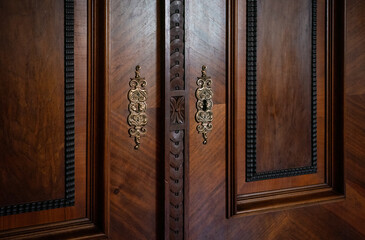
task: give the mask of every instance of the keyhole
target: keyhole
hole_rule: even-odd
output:
[[[207,100],[203,100],[203,111],[207,111]]]

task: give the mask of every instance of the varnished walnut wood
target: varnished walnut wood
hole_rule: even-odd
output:
[[[221,170],[216,170],[221,162],[215,157],[200,163],[204,163],[202,171],[197,165],[190,170],[190,181],[200,182],[200,194],[198,189],[191,187],[191,196],[198,196],[199,200],[189,204],[194,216],[189,228],[189,238],[194,239],[335,239],[364,239],[365,233],[361,226],[364,221],[364,204],[356,205],[365,201],[363,194],[364,190],[362,161],[364,152],[363,132],[364,128],[360,123],[363,119],[363,111],[360,105],[364,100],[359,94],[355,97],[351,96],[355,90],[349,91],[353,83],[357,84],[356,93],[363,92],[364,84],[361,78],[365,63],[359,51],[364,51],[358,46],[363,45],[365,30],[358,25],[363,21],[363,13],[365,5],[362,1],[347,1],[347,55],[345,80],[341,77],[343,60],[341,51],[336,52],[337,57],[335,62],[338,67],[332,70],[336,73],[335,87],[341,92],[343,88],[339,87],[345,81],[345,92],[350,91],[345,96],[345,117],[344,126],[345,148],[346,190],[346,199],[337,202],[319,205],[315,202],[313,206],[286,209],[271,213],[264,213],[226,219],[224,213],[227,205],[221,200],[225,198],[226,191],[224,166]],[[332,43],[332,48],[341,49],[344,34],[342,26],[344,10],[343,1],[334,1],[336,12],[336,43]],[[237,68],[236,74],[245,74],[243,64],[237,64],[233,66],[228,64],[229,69]],[[341,115],[337,115],[340,119],[330,120],[338,123],[333,125],[341,135]],[[229,25],[229,27],[241,29],[245,27],[243,21],[235,25]],[[235,35],[227,43],[232,44],[243,37]],[[334,158],[341,157],[341,149],[335,151]],[[231,8],[229,13],[242,11],[242,8]],[[245,55],[244,49],[238,47],[237,53]],[[341,106],[341,93],[335,102]],[[341,148],[340,141],[335,143],[334,148]],[[237,177],[229,170],[229,176]],[[227,187],[236,185],[231,182]],[[190,164],[195,165],[191,157]],[[237,6],[239,1],[232,1]],[[231,54],[228,59],[232,63]],[[336,167],[339,174],[341,168]],[[231,89],[238,89],[231,85]],[[329,61],[334,60],[333,55]],[[237,76],[230,74],[231,78]],[[348,51],[352,48],[352,54]],[[240,121],[244,120],[241,115]]]
[[[107,145],[105,149],[109,165],[106,166],[108,175],[109,186],[106,190],[109,198],[109,238],[114,239],[163,239],[163,221],[164,217],[163,204],[164,189],[163,152],[163,102],[162,97],[164,64],[163,55],[164,47],[161,43],[164,33],[162,28],[162,1],[131,1],[117,0],[110,2],[110,9],[107,13],[110,20],[107,47],[109,63],[106,70],[108,80],[106,82],[106,131]],[[129,137],[127,119],[128,113],[128,103],[127,94],[130,88],[129,84],[130,78],[134,78],[135,65],[141,66],[140,72],[147,82],[146,90],[148,91],[147,108],[148,123],[145,127],[147,131],[138,150],[134,149],[134,140]]]
[[[164,86],[165,90],[165,138],[164,142],[165,148],[165,224],[165,240],[178,240],[187,239],[188,235],[187,228],[189,222],[187,214],[188,210],[188,165],[188,160],[189,152],[188,150],[189,134],[187,130],[189,121],[188,112],[189,99],[188,82],[186,76],[186,57],[187,53],[186,44],[186,15],[187,1],[181,0],[175,0],[173,1],[165,0],[165,19],[164,23],[165,49],[165,82]]]
[[[11,229],[0,232],[0,239],[107,239],[108,223],[107,198],[103,195],[106,181],[105,177],[103,156],[104,152],[103,146],[104,126],[103,117],[105,112],[104,107],[103,94],[106,87],[98,79],[105,79],[105,73],[103,65],[106,63],[104,47],[105,26],[106,20],[105,16],[106,2],[90,1],[78,1],[75,5],[75,65],[76,99],[76,150],[76,207],[72,208],[54,210],[38,213],[33,213],[25,215],[11,216],[1,219],[0,225],[4,228],[11,225]],[[87,177],[84,169],[85,165],[86,135],[87,137]],[[86,62],[86,43],[88,43],[88,58]],[[88,97],[86,100],[86,82],[88,87]],[[86,67],[88,67],[88,78],[86,78]],[[85,121],[88,120],[87,135]],[[15,228],[20,226],[30,226],[23,228]],[[31,226],[31,225],[44,224],[44,225]],[[88,107],[86,116],[86,104]],[[84,202],[87,197],[87,203]]]
[[[107,38],[109,19],[108,17],[109,1],[102,1],[88,0],[88,77],[88,132],[88,179],[88,213],[87,217],[92,220],[99,229],[108,236],[109,232],[109,195],[107,190],[109,185],[109,162],[108,153],[106,149],[108,139],[106,134],[107,130],[106,118],[107,112],[107,103],[106,96],[108,76],[106,70],[109,63],[108,58],[108,51]]]
[[[234,80],[229,97],[233,116],[232,137],[231,155],[235,160],[231,162],[234,166],[231,169],[229,178],[234,179],[231,186],[236,195],[241,197],[245,194],[256,192],[321,184],[325,181],[325,163],[326,165],[325,150],[326,146],[325,137],[325,57],[326,48],[325,43],[325,23],[326,7],[323,1],[318,1],[317,6],[317,51],[316,55],[317,63],[317,131],[317,173],[313,174],[298,176],[287,178],[280,178],[262,181],[246,182],[246,175],[245,177],[246,166],[245,151],[240,150],[242,146],[246,146],[245,131],[245,124],[246,120],[245,109],[241,107],[246,105],[246,68],[246,5],[240,2],[237,2],[231,16],[233,26],[231,38],[233,51],[230,53],[231,65],[233,65],[230,70]],[[311,130],[311,105],[311,91],[306,98],[309,103],[306,110],[309,115],[309,133]],[[258,89],[257,99],[261,98],[265,99],[270,95],[269,88],[265,91]],[[311,86],[311,61],[309,61],[309,67],[305,68],[310,72],[306,73],[309,88]],[[265,58],[258,58],[257,65],[258,71],[264,71],[261,67],[260,63],[269,64]],[[303,136],[299,134],[291,134],[292,142],[300,142]],[[257,146],[257,153],[266,151],[270,152],[266,145],[261,144]],[[280,99],[282,95],[287,96],[289,105],[291,97],[284,94],[288,92],[283,88],[277,87],[284,90],[279,93],[275,93]],[[261,133],[257,138],[278,138],[273,135],[266,135]],[[273,49],[273,45],[282,45],[279,39],[273,38],[276,42],[268,44]],[[308,29],[306,38],[311,39],[312,31]],[[267,50],[258,50],[258,52],[263,51],[269,52],[266,46],[260,46]],[[261,159],[265,159],[264,164],[269,158],[257,158],[257,164]],[[287,162],[285,154],[280,161]],[[309,144],[302,146],[311,149],[310,141]],[[288,64],[287,71],[294,71]],[[285,109],[277,109],[285,115]],[[308,18],[311,18],[311,11],[307,8],[309,14]],[[290,61],[301,66],[301,62]],[[275,32],[279,32],[283,29],[279,27]],[[308,42],[310,50],[313,42]],[[291,46],[295,48],[296,40]],[[292,148],[288,144],[287,149]],[[279,151],[286,151],[286,149],[278,150]],[[258,123],[257,128],[261,125]]]
[[[63,1],[51,1],[40,4],[31,4],[25,5],[23,1],[1,2],[0,13],[2,17],[0,41],[1,46],[0,61],[1,84],[0,93],[1,116],[0,145],[1,158],[0,165],[0,203],[1,207],[18,204],[64,198],[65,192],[65,156],[64,135],[65,129],[64,118],[64,26]],[[57,9],[56,14],[51,13],[46,9]],[[43,20],[52,18],[52,21],[43,22]],[[9,32],[4,30],[10,28]]]
[[[344,106],[344,119],[332,117],[343,114],[340,107],[326,109],[333,115],[328,115],[334,129],[334,138],[344,136],[344,141],[334,141],[331,146],[337,149],[327,162],[332,167],[325,175],[342,175],[341,161],[330,160],[345,157],[346,200],[319,205],[312,201],[310,206],[298,208],[282,201],[281,196],[289,196],[294,199],[299,197],[306,205],[315,198],[303,198],[301,188],[272,197],[271,193],[261,193],[261,206],[247,198],[242,200],[256,208],[274,204],[279,208],[282,203],[286,204],[285,210],[268,213],[263,207],[261,214],[254,213],[250,216],[227,218],[226,191],[236,192],[234,183],[229,179],[237,177],[230,164],[227,175],[226,155],[234,152],[234,146],[226,150],[227,133],[242,125],[232,126],[230,115],[235,109],[227,105],[226,86],[232,90],[237,89],[230,80],[245,75],[244,63],[234,61],[234,54],[245,55],[245,50],[237,45],[233,55],[225,53],[239,40],[245,40],[243,35],[234,35],[225,42],[226,29],[237,28],[244,32],[245,22],[230,23],[226,18],[233,13],[245,12],[244,5],[239,5],[237,0],[232,0],[228,6],[224,0],[203,1],[188,1],[186,8],[187,54],[186,79],[188,79],[190,96],[195,90],[195,80],[203,63],[208,65],[216,90],[214,100],[216,104],[213,109],[217,122],[211,136],[212,141],[201,147],[201,136],[196,133],[194,120],[189,123],[190,149],[190,163],[186,166],[189,173],[185,182],[189,187],[185,199],[188,222],[184,223],[185,239],[364,239],[365,233],[363,226],[365,213],[364,182],[365,169],[362,164],[364,157],[365,130],[363,124],[365,120],[363,103],[365,99],[364,72],[364,48],[365,30],[363,26],[365,3],[361,0],[347,0],[347,33],[345,74],[342,67],[344,54],[339,51],[333,56],[326,56],[338,68],[328,69],[326,74],[337,77],[330,91],[333,96],[340,96],[344,92],[344,98],[335,98],[333,105]],[[163,51],[163,46],[156,47],[163,34],[162,12],[156,11],[161,2],[133,1],[124,9],[124,1],[115,1],[110,9],[107,2],[90,1],[89,35],[89,75],[92,80],[89,84],[88,112],[94,117],[88,119],[88,141],[88,153],[94,160],[89,159],[88,179],[92,182],[87,185],[88,191],[98,186],[101,191],[89,192],[89,205],[79,204],[74,208],[0,218],[0,229],[6,229],[88,216],[96,221],[96,225],[86,219],[28,228],[11,230],[0,233],[0,238],[19,239],[103,239],[108,236],[112,239],[161,239],[170,229],[163,229],[163,162],[162,151],[155,142],[157,138],[162,147],[163,132],[161,127],[157,128],[149,141],[146,158],[131,157],[129,148],[133,151],[133,143],[126,133],[127,128],[125,120],[117,110],[127,115],[126,103],[121,102],[128,88],[123,83],[128,82],[135,63],[119,56],[129,55],[135,60],[140,57],[146,57],[145,63],[153,83],[158,85],[158,78],[163,72],[163,63],[158,63]],[[77,43],[77,66],[85,62],[85,54],[80,54],[84,40],[86,1],[76,1]],[[336,12],[329,11],[329,15],[336,14],[335,34],[330,48],[341,49],[344,38],[342,22],[344,1],[334,0]],[[83,154],[86,148],[85,139],[78,139],[77,143],[78,155],[77,176],[85,178]],[[171,116],[162,114],[157,95],[163,91],[160,85],[156,89],[153,103],[156,108],[152,112],[154,121],[164,122],[158,116]],[[86,82],[80,80],[76,96],[76,106],[86,111],[86,104],[80,100],[86,94],[80,89],[86,89]],[[147,34],[146,42],[130,34],[132,26],[146,26],[136,36]],[[76,199],[83,199],[84,181],[77,179]],[[191,107],[184,117],[192,119],[195,113],[195,98],[187,100]],[[80,132],[84,127],[82,119],[86,119],[86,113],[75,117]],[[139,46],[143,49],[143,43],[150,43],[153,47],[137,54],[133,51]],[[326,189],[311,189],[312,193],[326,198]],[[113,32],[108,32],[109,14],[113,14],[110,22]],[[343,189],[343,183],[334,181],[332,185]],[[76,71],[77,80],[86,76]],[[236,115],[240,121],[244,123],[244,116]],[[114,45],[108,45],[108,36]],[[107,234],[100,233],[101,227]],[[346,148],[342,152],[342,142]],[[118,156],[124,156],[121,162]],[[233,206],[232,199],[227,200]],[[135,11],[128,11],[128,6]],[[245,104],[240,99],[239,104]]]
[[[87,11],[87,0],[82,0],[75,3],[75,97],[75,169],[75,206],[71,207],[28,213],[10,216],[0,217],[0,230],[14,229],[16,228],[63,221],[86,217],[86,154],[86,132],[87,80]],[[63,97],[64,93],[63,84],[56,83],[49,85],[47,83],[53,83],[53,80],[59,79],[60,83],[64,82],[63,66],[65,66],[62,59],[60,64],[62,68],[60,73],[52,72],[50,77],[46,79],[42,78],[45,85],[40,85],[39,90],[48,94],[48,88],[61,87],[59,94],[54,93],[48,100],[58,97],[63,102]],[[61,46],[55,48],[55,51],[63,55],[63,0],[60,4],[54,5],[50,1],[36,6],[44,6],[44,11],[36,10],[37,14],[51,12],[59,12],[61,15],[61,29],[55,29],[56,38],[61,41]],[[37,102],[36,100],[41,98],[36,91],[33,96],[29,96],[28,103]],[[29,75],[29,82],[38,82],[35,67],[33,73]],[[58,16],[47,14],[47,17],[39,21],[45,21],[47,18],[50,25]],[[28,63],[46,71],[52,70],[39,66],[41,62],[36,61]],[[40,28],[34,23],[34,27],[30,26],[22,30],[29,31],[35,31]],[[47,46],[47,42],[48,38],[44,38],[42,44],[37,49],[42,52],[43,46]],[[29,118],[27,122],[32,123],[33,119],[45,109],[41,109],[38,113],[34,112],[34,117]],[[63,158],[59,167],[55,166],[63,172],[65,163]],[[54,135],[60,134],[61,141],[64,141],[64,130],[60,129],[61,133],[54,133]],[[57,120],[60,116],[63,127],[64,116],[56,111]],[[27,11],[23,2],[17,6],[23,11]],[[40,53],[35,52],[27,56],[32,60],[32,56],[37,57]],[[34,39],[28,37],[27,44],[33,45]],[[57,179],[57,185],[63,185],[63,179]],[[22,114],[26,114],[28,111],[18,111],[20,119]],[[63,113],[64,107],[62,102],[60,113]],[[35,3],[29,3],[28,7],[34,7]],[[18,53],[19,58],[25,57],[22,53]],[[10,24],[11,29],[16,29],[15,25]],[[20,188],[19,191],[24,192],[28,190]],[[23,124],[24,128],[30,125]],[[32,183],[32,180],[23,180]],[[10,62],[1,66],[5,66],[11,63]],[[25,38],[19,42],[25,42]],[[48,61],[52,62],[52,56]],[[31,87],[26,91],[32,91]],[[49,139],[45,135],[43,139]],[[15,47],[20,49],[21,45]],[[18,72],[24,71],[20,68]],[[26,18],[28,15],[21,16]],[[47,26],[46,23],[41,26]],[[23,135],[25,137],[32,135]],[[41,138],[36,141],[42,141]],[[23,51],[31,51],[26,49]],[[27,183],[24,181],[25,187]],[[15,4],[15,1],[10,4]],[[39,34],[43,33],[40,30]],[[48,50],[45,47],[44,51]],[[46,113],[51,114],[51,111]],[[57,123],[54,127],[57,128]],[[57,177],[58,175],[52,176]]]
[[[232,123],[237,130],[232,136],[231,140],[232,142],[230,158],[235,159],[229,163],[231,168],[229,173],[229,177],[232,181],[229,187],[234,189],[228,191],[232,194],[229,201],[230,210],[228,214],[234,214],[237,210],[241,213],[252,213],[255,208],[258,212],[264,209],[269,210],[270,201],[265,202],[267,205],[263,207],[263,202],[259,193],[257,196],[258,206],[247,205],[245,210],[244,203],[254,198],[254,193],[265,191],[280,189],[288,189],[288,194],[291,188],[297,188],[299,187],[309,195],[314,196],[318,196],[312,194],[313,187],[318,188],[318,184],[322,185],[323,190],[334,195],[323,198],[321,195],[316,199],[311,199],[315,202],[326,200],[330,201],[339,199],[343,193],[343,176],[341,173],[343,158],[333,156],[340,156],[342,136],[341,135],[341,122],[337,122],[342,117],[341,113],[342,105],[336,100],[342,98],[342,94],[338,92],[333,94],[331,89],[337,89],[342,88],[339,84],[340,79],[337,74],[327,74],[328,80],[324,81],[324,72],[335,66],[342,66],[341,61],[333,62],[329,61],[329,67],[325,67],[324,63],[324,59],[332,56],[330,52],[325,56],[327,46],[336,46],[333,51],[333,54],[338,54],[344,45],[337,39],[341,39],[339,30],[329,32],[327,37],[328,43],[324,44],[324,28],[317,27],[317,70],[317,81],[318,98],[317,103],[318,163],[318,174],[306,175],[295,177],[288,179],[276,179],[264,181],[246,183],[244,173],[245,164],[242,160],[243,152],[238,150],[238,146],[246,140],[239,134],[243,130],[241,123],[243,114],[242,109],[236,107],[245,100],[241,89],[243,81],[238,80],[243,78],[241,69],[235,70],[235,66],[239,65],[246,60],[236,53],[244,52],[245,46],[238,43],[244,41],[245,37],[244,31],[238,28],[232,28],[232,36],[238,36],[236,45],[232,48],[230,55],[234,66],[230,69],[235,80],[233,84],[236,88],[231,88],[230,104],[234,110],[233,115],[234,122]],[[231,26],[239,26],[244,19],[240,17],[240,11],[245,12],[246,10],[244,5],[238,5],[237,11],[232,13],[231,18],[233,22]],[[325,20],[325,6],[323,0],[318,3],[317,20],[320,26]],[[337,16],[332,18],[338,21],[336,28],[341,30],[341,16]],[[287,199],[289,205],[299,205],[304,202],[299,199],[297,204],[293,203],[293,198]],[[324,97],[329,107],[332,111],[327,110],[326,117],[323,116],[325,107]],[[335,26],[330,17],[328,23],[330,27]],[[283,197],[281,206],[285,207],[285,200]],[[278,206],[273,203],[272,208],[277,210]],[[330,89],[326,91],[328,95],[325,95],[325,87]],[[337,136],[333,142],[332,140],[335,133]],[[236,203],[233,196],[237,196],[237,201]],[[323,176],[326,171],[326,178]],[[327,125],[327,130],[323,127]],[[325,141],[325,137],[330,140]],[[259,68],[260,62],[257,62]],[[324,120],[327,119],[326,125]],[[262,151],[267,150],[265,147]],[[331,4],[327,7],[331,8]],[[323,168],[327,165],[327,169]],[[275,195],[273,191],[272,196]]]
[[[272,171],[311,166],[312,160],[311,130],[312,126],[312,48],[312,23],[313,19],[312,0],[293,1],[289,0],[270,1],[264,0],[257,0],[257,7],[257,127],[257,136],[256,171],[259,173]],[[325,15],[323,9],[318,9],[318,19]],[[317,51],[324,51],[323,46],[319,41]],[[323,32],[324,26],[319,25],[316,31]],[[324,66],[319,62],[319,67]],[[323,80],[319,74],[319,80]],[[240,107],[238,111],[244,109]]]
[[[187,239],[225,239],[221,232],[216,230],[220,230],[220,226],[223,222],[216,221],[216,217],[221,217],[225,218],[225,206],[226,200],[224,194],[220,196],[221,190],[225,191],[226,147],[226,88],[227,84],[226,65],[226,1],[220,0],[187,1],[186,22],[186,29],[187,35],[186,42],[187,56],[186,77],[188,85],[190,98],[189,101],[189,170],[189,186],[188,213],[189,221]],[[202,65],[207,66],[209,75],[213,82],[211,86],[213,93],[213,99],[214,105],[212,110],[214,115],[213,125],[213,129],[209,134],[208,142],[205,146],[202,140],[202,136],[197,132],[196,127],[198,124],[194,119],[196,112],[196,103],[195,92],[197,87],[196,82],[197,77],[201,76],[201,69]]]
[[[0,238],[4,240],[24,240],[47,239],[108,239],[106,235],[100,232],[99,228],[88,219],[77,219],[79,220],[74,220],[58,223],[47,224],[38,226],[0,232]]]

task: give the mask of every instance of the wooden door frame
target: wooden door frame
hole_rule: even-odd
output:
[[[319,186],[311,186],[303,188],[290,189],[286,191],[272,191],[261,194],[250,194],[250,198],[255,198],[257,200],[247,199],[237,193],[237,160],[235,154],[235,135],[233,132],[235,128],[235,113],[234,109],[236,99],[234,82],[236,82],[237,62],[237,54],[236,50],[237,40],[237,0],[229,0],[227,11],[227,27],[228,31],[227,42],[228,46],[227,51],[228,60],[227,67],[228,70],[227,109],[228,114],[227,119],[228,146],[227,179],[227,218],[240,214],[248,215],[260,212],[267,212],[274,211],[301,206],[343,200],[345,192],[344,185],[343,123],[343,102],[344,94],[343,89],[344,77],[345,29],[345,11],[346,1],[336,0],[326,0],[326,20],[327,24],[326,33],[326,130],[326,149],[327,179],[325,183]]]

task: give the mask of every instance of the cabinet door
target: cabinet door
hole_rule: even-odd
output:
[[[364,128],[359,122],[363,121],[363,98],[364,82],[360,76],[364,69],[364,60],[359,54],[365,30],[358,25],[363,21],[364,4],[359,1],[347,1],[347,20],[344,16],[345,5],[342,1],[305,0],[301,1],[277,0],[217,1],[185,1],[186,63],[185,80],[189,89],[189,137],[186,152],[184,196],[184,236],[178,235],[171,214],[169,219],[170,239],[363,239],[364,190],[362,161],[364,154]],[[212,78],[213,102],[213,128],[208,134],[208,141],[206,145],[196,128],[199,124],[196,120],[196,81],[202,64],[207,66],[207,74]],[[345,19],[347,39],[345,43]]]
[[[100,1],[67,0],[63,1],[49,0],[41,3],[34,1],[1,1],[0,68],[2,75],[0,93],[1,116],[0,135],[1,160],[0,191],[0,239],[66,239],[77,238],[104,239],[162,239],[164,235],[164,171],[163,167],[164,117],[163,96],[164,80],[164,46],[163,3],[159,1],[128,1],[122,0]]]
[[[7,239],[310,239],[363,239],[365,235],[363,227],[365,213],[364,182],[364,83],[364,18],[365,2],[359,0],[299,0],[112,0],[104,1],[84,0],[44,1],[17,1],[0,2],[1,23],[0,42],[0,84],[0,153],[0,239]]]
[[[88,107],[90,102],[88,96],[88,63],[87,58],[88,36],[88,0],[65,0],[27,1],[16,0],[14,1],[0,1],[0,75],[0,193],[0,239],[35,239],[39,238],[52,239],[65,239],[75,237],[99,237],[103,235],[95,226],[92,220],[91,208],[92,190],[91,180],[93,176],[90,171],[92,165],[87,152],[89,141]]]
[[[73,1],[47,1],[36,3],[32,1],[1,1],[0,6],[1,23],[0,44],[0,71],[1,75],[0,100],[0,148],[1,154],[0,169],[0,230],[7,230],[20,227],[33,226],[37,224],[50,223],[86,217],[86,190],[85,185],[86,159],[85,155],[86,141],[86,65],[86,20],[87,8],[86,1],[78,1],[75,5]]]
[[[276,239],[282,238],[309,239],[362,239],[363,234],[361,226],[363,209],[359,203],[363,202],[361,179],[360,157],[362,153],[349,137],[354,126],[348,115],[352,104],[358,104],[362,98],[344,96],[342,89],[354,81],[361,90],[359,81],[344,77],[344,6],[341,1],[307,0],[293,2],[289,0],[205,1],[110,1],[109,27],[107,49],[106,114],[106,158],[108,179],[109,238],[158,239]],[[135,81],[141,96],[138,100],[138,108],[132,109],[134,102],[130,95],[136,88]],[[128,121],[135,113],[141,118],[139,123]],[[358,120],[362,117],[360,108],[357,116],[352,116]],[[141,137],[133,133],[136,129],[141,131]],[[359,15],[354,14],[352,21],[356,22]],[[356,14],[355,4],[349,2]],[[142,67],[135,72],[136,65]]]

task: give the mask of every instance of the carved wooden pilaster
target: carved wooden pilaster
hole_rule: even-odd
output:
[[[169,99],[165,106],[166,111],[165,114],[165,181],[165,239],[175,240],[187,238],[184,233],[186,218],[184,212],[186,211],[185,200],[186,185],[185,181],[187,158],[187,130],[188,122],[186,118],[188,100],[185,78],[185,20],[184,16],[185,8],[184,0],[165,0],[165,11],[166,16],[165,37],[166,41],[165,48],[166,53],[165,92],[165,99]]]

